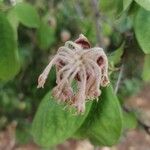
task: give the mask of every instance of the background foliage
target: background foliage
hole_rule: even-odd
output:
[[[98,145],[111,145],[116,144],[123,132],[130,128],[136,128],[139,117],[135,116],[136,112],[128,112],[124,111],[124,107],[125,99],[139,91],[142,85],[150,81],[150,41],[150,0],[116,0],[108,1],[104,0],[98,1],[93,0],[89,1],[71,0],[70,1],[60,0],[55,1],[51,0],[35,0],[21,1],[23,0],[9,1],[1,0],[0,3],[0,129],[3,130],[7,124],[15,120],[17,123],[17,128],[16,137],[20,143],[25,143],[33,138],[40,145],[49,147],[60,143],[69,138],[82,139],[89,138],[92,143]],[[80,33],[85,34],[94,47],[97,44],[101,43],[107,54],[109,59],[109,72],[112,85],[106,88],[102,89],[102,95],[99,99],[99,102],[91,102],[87,104],[87,112],[82,116],[72,116],[73,111],[63,110],[64,105],[58,105],[50,95],[50,91],[55,85],[55,69],[52,70],[49,76],[48,82],[43,90],[37,90],[37,78],[49,60],[48,56],[55,54],[59,46],[63,45],[66,40],[77,38]],[[93,2],[96,2],[96,8]],[[100,34],[100,40],[98,37]]]

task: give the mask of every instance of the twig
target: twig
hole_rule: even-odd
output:
[[[118,79],[115,86],[115,94],[117,94],[120,84],[122,76],[123,76],[124,66],[124,64],[121,65],[123,66],[121,66],[119,74]]]
[[[81,19],[85,18],[84,17],[82,10],[80,6],[80,2],[77,0],[76,5],[75,3],[75,8],[77,13],[80,18]]]
[[[99,46],[103,47],[104,46],[102,40],[101,26],[100,23],[100,15],[98,7],[98,1],[96,0],[91,0],[92,8],[93,8],[94,18],[96,29],[97,42]]]

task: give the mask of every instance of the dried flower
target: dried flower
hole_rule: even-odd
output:
[[[52,93],[54,97],[60,101],[64,101],[73,106],[77,108],[78,112],[80,113],[85,111],[85,104],[86,100],[95,99],[99,97],[101,93],[100,86],[105,86],[109,83],[108,74],[108,62],[107,57],[102,48],[97,47],[91,48],[90,44],[86,37],[85,36],[81,34],[77,40],[75,42],[69,41],[66,42],[65,45],[59,48],[57,53],[50,62],[45,69],[38,79],[38,88],[42,87],[43,89],[46,80],[50,71],[52,66],[55,65],[56,67],[56,71],[57,81],[56,79],[57,86],[53,89]],[[73,90],[72,84],[73,80],[77,82],[77,91]]]

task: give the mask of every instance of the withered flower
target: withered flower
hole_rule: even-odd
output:
[[[109,82],[108,75],[108,62],[107,57],[102,48],[98,47],[91,48],[91,46],[89,42],[85,36],[81,34],[78,39],[73,42],[71,41],[67,41],[64,46],[63,46],[59,48],[57,53],[50,62],[45,69],[38,79],[38,88],[44,87],[45,82],[52,67],[54,64],[56,67],[56,71],[57,81],[56,79],[57,86],[53,89],[52,93],[55,98],[59,101],[63,101],[77,108],[77,111],[80,113],[85,111],[85,104],[86,100],[97,99],[100,95],[101,93],[100,86],[107,86]],[[75,92],[73,89],[72,82],[76,81],[77,85],[77,89]]]

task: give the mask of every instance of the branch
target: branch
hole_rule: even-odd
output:
[[[116,83],[115,89],[115,93],[116,95],[119,89],[120,84],[122,76],[123,76],[124,66],[124,64],[121,65],[123,66],[121,66],[119,74],[118,79]]]
[[[100,16],[100,15],[98,7],[98,1],[96,0],[91,0],[91,2],[93,10],[94,15],[94,19],[96,30],[97,42],[99,46],[103,47],[102,37],[101,34],[102,36],[101,31]]]
[[[77,13],[80,18],[81,19],[85,18],[84,17],[82,10],[80,6],[80,1],[78,0],[77,1],[75,5],[75,8]]]

